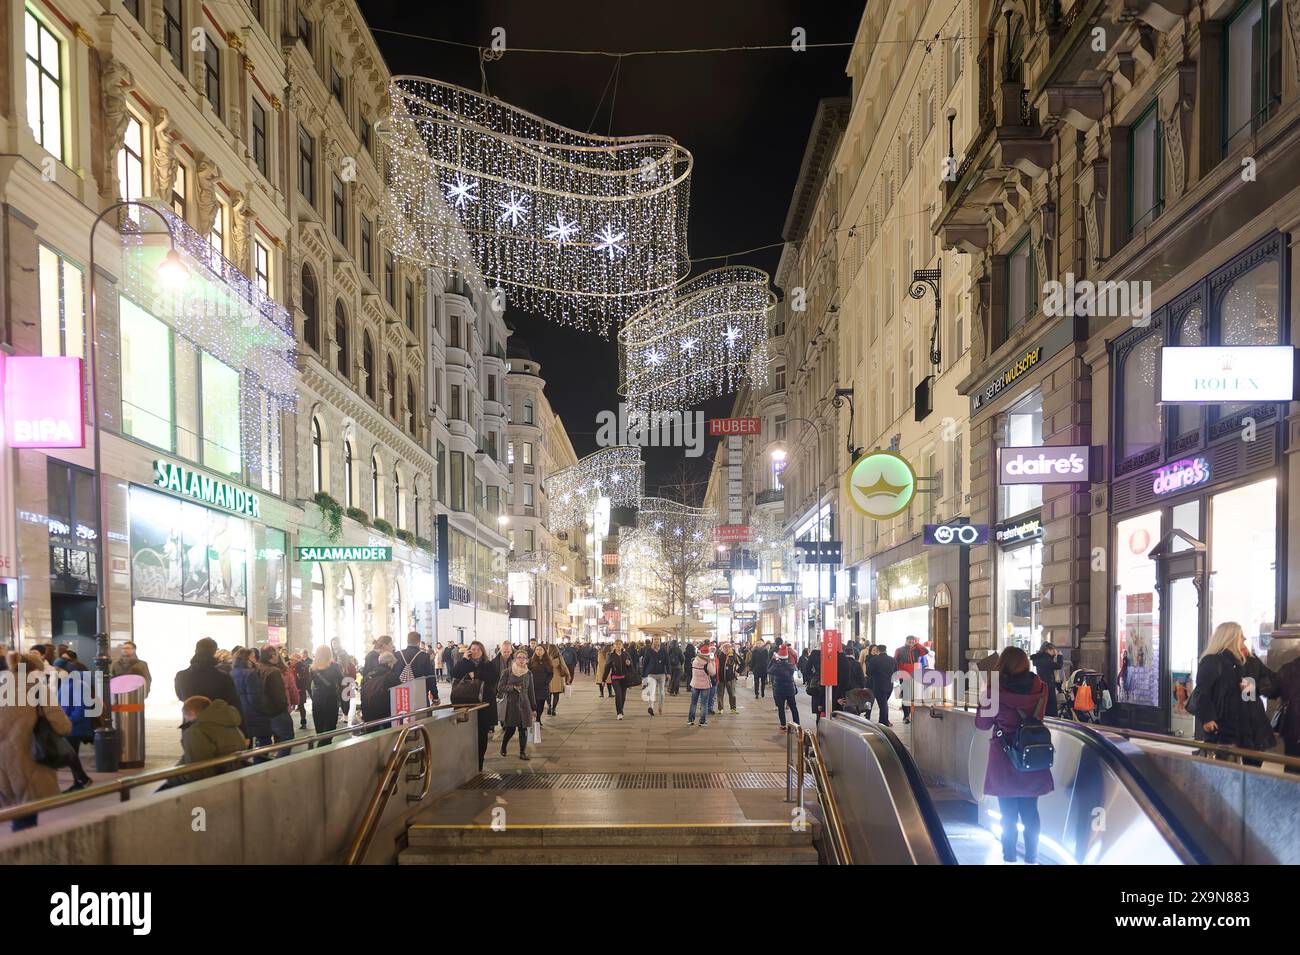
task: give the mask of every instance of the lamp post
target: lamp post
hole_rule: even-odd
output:
[[[820,425],[815,421],[801,417],[788,418],[789,423],[800,422],[813,430],[819,439],[814,457],[814,472],[816,476],[817,496],[816,528],[817,536],[817,550],[815,564],[817,579],[817,602],[814,616],[819,642],[822,628],[822,615],[823,611],[821,578],[822,555],[820,547],[822,540],[822,478],[820,468],[820,459],[821,453],[820,440],[822,433]],[[825,711],[829,716],[832,706],[832,694],[830,688],[826,686],[825,695]],[[771,453],[773,460],[780,461],[785,460],[785,450],[776,447]],[[825,668],[825,660],[821,666]]]
[[[111,663],[111,647],[109,629],[109,586],[105,563],[105,539],[108,527],[107,505],[102,468],[101,434],[97,350],[98,329],[95,254],[95,236],[97,228],[111,212],[132,206],[138,206],[156,214],[168,232],[169,248],[158,268],[158,276],[167,287],[175,288],[185,281],[188,271],[177,251],[175,229],[170,220],[149,204],[134,200],[116,201],[100,212],[92,224],[89,236],[89,260],[90,319],[86,332],[86,342],[90,365],[93,448],[93,464],[95,496],[95,511],[99,524],[95,539],[96,569],[96,656],[93,663],[95,685],[103,694],[103,712],[107,719],[105,726],[95,731],[96,772],[112,772],[117,770],[117,738],[111,722],[112,707],[111,694],[106,690]]]

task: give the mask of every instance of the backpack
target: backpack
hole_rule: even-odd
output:
[[[1054,747],[1049,729],[1036,717],[1025,714],[1023,710],[1017,709],[1021,721],[1009,742],[1001,727],[995,727],[995,736],[1014,769],[1021,772],[1028,772],[1051,769],[1054,758]]]
[[[404,665],[399,674],[399,678],[400,682],[405,683],[411,682],[416,678],[412,666],[414,659],[418,659],[420,655],[424,653],[422,649],[409,659],[406,658],[404,651],[401,655]]]

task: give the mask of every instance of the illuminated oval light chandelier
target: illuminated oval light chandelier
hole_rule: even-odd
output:
[[[707,272],[680,284],[670,296],[664,296],[632,317],[618,334],[622,375],[619,389],[631,409],[640,413],[683,410],[708,399],[736,391],[745,380],[757,388],[766,381],[768,360],[768,312],[775,304],[766,271],[745,266],[728,266]]]
[[[584,457],[570,467],[559,470],[550,475],[545,482],[549,508],[547,520],[547,528],[555,533],[590,521],[601,498],[607,498],[611,507],[636,506],[642,498],[644,466],[639,447],[615,446],[601,449]]]
[[[694,507],[660,497],[644,497],[638,505],[638,529],[653,535],[658,542],[662,551],[669,555],[676,555],[711,548],[716,522],[712,509]]]
[[[608,137],[568,129],[488,96],[435,80],[401,75],[389,81],[390,115],[378,125],[391,159],[386,233],[396,253],[428,267],[458,269],[466,260],[475,263],[489,286],[503,286],[507,297],[568,324],[607,331],[671,288],[690,271],[686,239],[692,154],[667,136]]]

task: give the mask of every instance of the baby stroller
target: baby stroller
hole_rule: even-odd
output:
[[[875,695],[871,689],[860,688],[849,690],[844,697],[844,711],[856,715],[863,716],[869,714],[875,702]]]
[[[1110,692],[1102,674],[1092,669],[1082,668],[1072,672],[1069,678],[1064,685],[1059,705],[1059,718],[1086,723],[1100,723],[1102,713],[1111,706]]]

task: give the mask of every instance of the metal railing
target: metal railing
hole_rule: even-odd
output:
[[[794,757],[797,767],[798,792],[797,802],[801,817],[804,809],[804,776],[806,768],[810,768],[818,794],[818,799],[825,825],[827,855],[833,865],[853,865],[852,856],[842,818],[815,732],[807,733],[799,726],[787,726],[787,801],[791,801],[791,739],[797,739],[797,753]],[[812,761],[806,761],[806,750],[810,747],[812,751]]]
[[[407,794],[407,803],[418,803],[427,796],[432,782],[432,738],[423,722],[404,726],[395,742],[378,785],[373,793],[362,822],[350,845],[345,864],[358,865],[364,857],[373,839],[378,822],[397,788],[402,770],[414,757],[418,757],[421,769],[416,773],[406,773],[405,782],[421,781],[421,788],[418,795]],[[422,738],[418,747],[407,751],[406,744],[415,732]]]
[[[1082,725],[1097,732],[1118,735],[1126,738],[1180,746],[1198,751],[1195,755],[1209,755],[1218,754],[1280,765],[1286,768],[1300,771],[1300,757],[1289,756],[1267,751],[1252,750],[1230,745],[1212,743],[1163,734],[1159,734],[1099,724],[1083,723]]]
[[[271,757],[301,746],[312,748],[317,744],[343,735],[362,735],[373,730],[382,729],[397,721],[416,719],[440,710],[458,710],[457,721],[468,721],[468,713],[485,705],[480,703],[472,705],[456,704],[440,704],[403,714],[366,722],[322,733],[241,751],[227,756],[150,771],[90,786],[84,789],[22,804],[0,810],[0,824],[14,820],[115,794],[120,795],[120,802],[128,802],[134,789],[212,770],[222,771],[250,761],[265,762]]]

